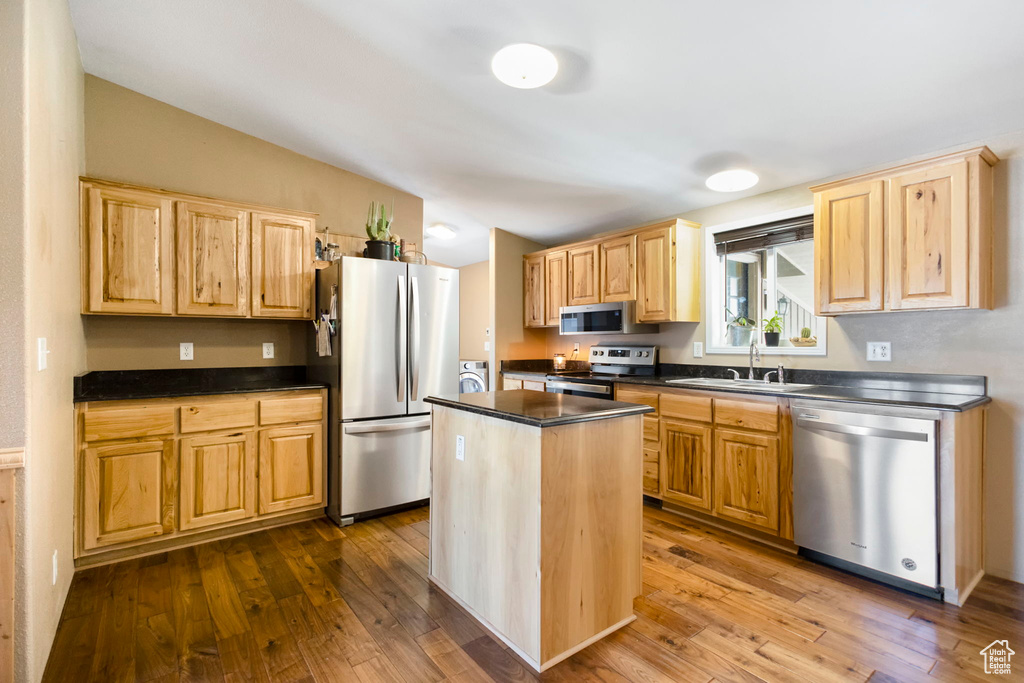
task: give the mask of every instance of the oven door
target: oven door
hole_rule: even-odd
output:
[[[611,384],[607,384],[594,382],[575,382],[548,380],[546,384],[546,391],[550,393],[559,393],[569,395],[611,400],[613,397]]]

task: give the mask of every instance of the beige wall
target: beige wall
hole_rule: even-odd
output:
[[[27,4],[27,170],[25,262],[26,356],[30,365],[27,369],[26,462],[20,507],[22,535],[19,568],[18,680],[37,681],[42,675],[73,573],[72,542],[74,491],[72,377],[85,370],[85,343],[79,311],[79,260],[77,240],[78,177],[84,170],[83,73],[66,0],[34,0]],[[45,371],[37,371],[35,345],[38,337],[47,337],[50,350]],[[51,581],[53,551],[58,553],[58,575],[55,586]]]
[[[977,144],[988,144],[1002,160],[994,169],[994,260],[992,264],[997,305],[994,311],[909,312],[842,316],[828,320],[828,353],[825,357],[766,356],[763,365],[783,364],[797,368],[823,368],[845,370],[977,374],[989,377],[989,392],[993,399],[989,412],[986,470],[986,571],[1001,576],[1024,582],[1024,366],[1019,358],[1024,336],[1024,132],[955,147],[961,149]],[[815,182],[687,213],[685,218],[711,226],[811,205],[813,196],[806,188]],[[694,360],[691,347],[694,341],[706,342],[703,323],[662,325],[660,334],[631,338],[635,341],[649,340],[660,345],[663,362],[738,365],[746,359],[716,354]],[[867,341],[892,341],[894,359],[890,364],[865,361]],[[571,349],[571,342],[549,331],[546,354]],[[584,348],[596,340],[583,337]],[[933,150],[923,156],[932,156],[945,150]],[[851,173],[873,169],[851,169]],[[899,164],[898,159],[883,166]]]
[[[166,189],[319,213],[318,228],[341,234],[364,235],[365,213],[371,200],[395,202],[396,217],[393,231],[409,241],[422,244],[423,199],[260,140],[93,76],[85,76],[86,172],[88,176]],[[304,364],[310,323],[203,320],[175,321],[147,318],[91,316],[85,322],[89,370],[150,368]],[[195,344],[195,362],[180,362],[176,345],[189,340]],[[275,359],[264,362],[259,348],[263,342],[275,342]]]
[[[489,275],[490,271],[489,260],[459,268],[460,278],[460,358],[468,360],[488,360],[489,351],[484,350],[484,345],[490,338],[485,334],[491,324]]]
[[[497,376],[500,360],[544,357],[546,353],[547,339],[546,331],[523,328],[523,255],[545,248],[540,244],[498,228],[492,228],[490,232],[489,289],[492,344],[489,356],[489,381],[491,387],[497,387]]]

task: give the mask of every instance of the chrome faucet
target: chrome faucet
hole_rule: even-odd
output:
[[[756,340],[751,342],[749,350],[749,364],[748,379],[752,381],[755,380],[754,367],[754,363],[756,360],[760,364],[761,359],[758,347],[757,346]]]
[[[785,379],[784,368],[782,364],[778,364],[777,369],[765,373],[764,378],[764,383],[769,384],[770,382],[770,376],[774,374],[777,376],[778,383],[781,385],[785,385]]]

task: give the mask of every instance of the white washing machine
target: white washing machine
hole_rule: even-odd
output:
[[[488,391],[488,373],[486,361],[480,361],[460,360],[459,393],[467,393],[484,392]]]

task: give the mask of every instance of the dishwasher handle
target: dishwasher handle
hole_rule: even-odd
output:
[[[927,442],[930,438],[930,434],[926,433],[881,428],[839,424],[819,421],[819,416],[813,415],[799,415],[797,419],[797,426],[813,431],[824,431],[850,435]]]

